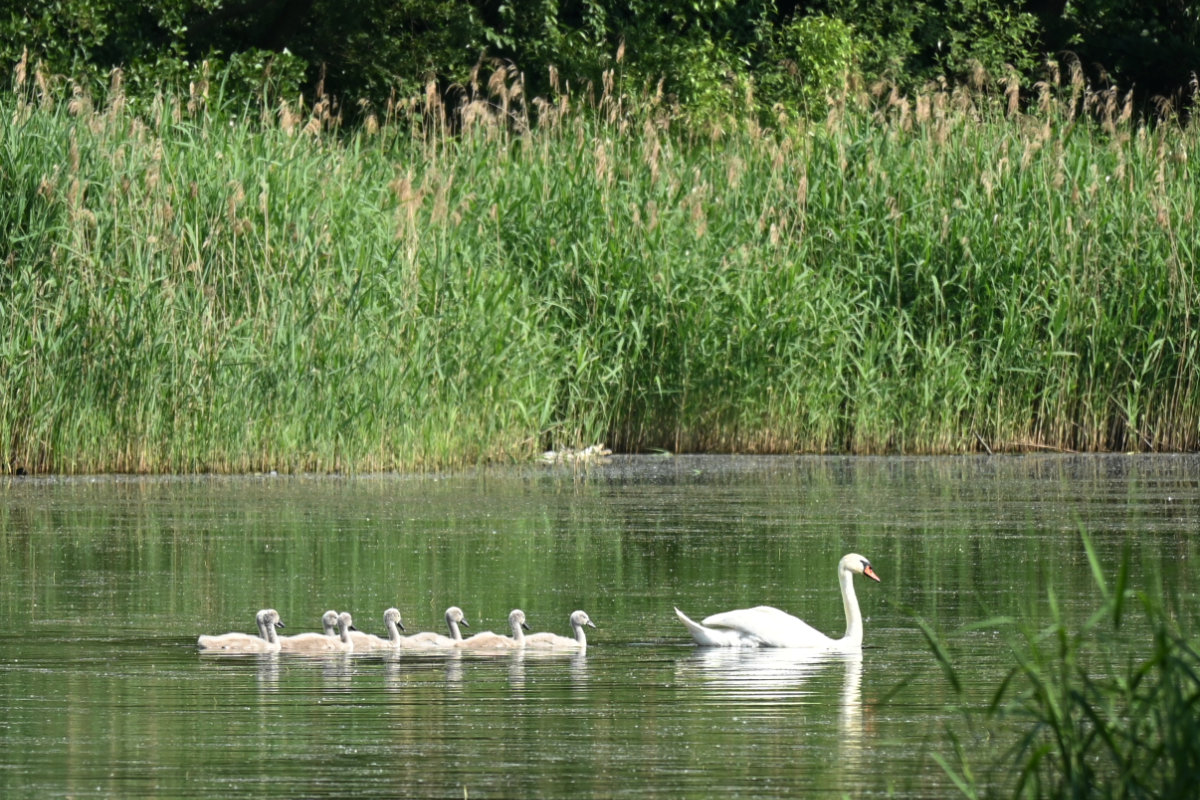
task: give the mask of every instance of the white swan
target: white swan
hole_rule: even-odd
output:
[[[550,633],[536,633],[524,637],[526,649],[532,649],[586,650],[587,645],[586,635],[583,629],[585,625],[595,628],[587,613],[581,610],[576,610],[570,616],[569,620],[574,633],[574,639]]]
[[[404,630],[400,613],[395,607],[386,609],[383,617],[384,623],[389,635],[387,639],[371,634],[355,630],[350,633],[350,637],[354,644],[354,652],[366,650],[387,650],[399,648],[401,639],[400,631]]]
[[[400,646],[404,648],[419,648],[423,649],[447,647],[453,647],[463,639],[459,626],[470,627],[461,609],[455,606],[446,609],[445,616],[446,623],[450,633],[450,638],[433,632],[422,632],[401,639]]]
[[[845,635],[839,639],[832,639],[801,620],[774,607],[762,606],[719,613],[706,618],[699,624],[690,619],[676,607],[675,612],[688,629],[697,644],[711,646],[742,647],[783,647],[806,648],[838,653],[860,652],[863,636],[863,623],[853,584],[853,576],[859,573],[878,582],[879,578],[866,558],[857,554],[847,554],[838,564],[838,575],[847,622]]]
[[[197,642],[200,650],[235,653],[278,652],[281,648],[275,629],[285,627],[280,618],[278,612],[273,609],[262,609],[256,615],[256,622],[259,632],[259,636],[236,632],[219,635],[201,635]]]
[[[522,648],[525,643],[524,631],[529,629],[526,620],[524,612],[519,609],[513,609],[507,619],[514,636],[510,637],[497,634],[490,631],[482,632],[456,643],[457,647],[465,649],[482,650],[500,650]]]
[[[281,652],[323,653],[334,652],[353,652],[354,644],[350,637],[350,632],[356,630],[353,626],[351,614],[343,612],[338,615],[338,636],[329,636],[314,633],[298,635],[279,640]]]

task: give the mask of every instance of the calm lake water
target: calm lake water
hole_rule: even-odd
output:
[[[969,696],[984,705],[1011,663],[1002,632],[970,625],[1001,613],[1035,626],[1049,620],[1048,587],[1070,618],[1083,620],[1099,601],[1078,531],[1087,530],[1112,573],[1129,545],[1135,587],[1166,595],[1173,612],[1194,631],[1200,610],[1192,564],[1200,522],[1200,458],[1113,456],[956,458],[622,458],[584,470],[533,467],[448,477],[20,478],[0,485],[0,797],[794,797],[953,796],[953,787],[933,757],[946,751],[952,694],[914,619],[923,618],[950,641]],[[278,608],[290,634],[316,629],[326,608],[352,611],[358,628],[382,634],[381,612],[395,604],[409,632],[443,629],[442,611],[460,605],[475,630],[503,631],[509,609],[523,608],[533,629],[568,633],[568,613],[585,608],[596,624],[586,655],[383,654],[214,657],[196,651],[197,634],[252,630],[258,608]],[[760,603],[780,606],[836,637],[845,626],[835,573],[837,559],[851,550],[870,557],[883,583],[857,582],[867,633],[861,658],[805,659],[785,651],[735,652],[695,648],[673,613],[676,605],[695,617]]]

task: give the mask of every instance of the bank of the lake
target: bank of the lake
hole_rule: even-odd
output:
[[[1042,87],[1040,98],[1020,107],[1000,91],[934,91],[916,98],[849,92],[821,121],[766,129],[750,118],[726,120],[706,131],[679,131],[662,105],[609,92],[593,105],[562,99],[539,104],[536,125],[513,84],[469,106],[453,132],[426,123],[443,110],[413,103],[356,132],[331,130],[329,117],[284,107],[230,121],[173,97],[135,112],[121,97],[53,104],[32,84],[0,99],[0,433],[6,470],[67,471],[409,470],[531,458],[546,447],[603,441],[622,451],[941,453],[993,450],[1192,450],[1200,443],[1197,346],[1195,126],[1137,124],[1116,95],[1070,85]]]

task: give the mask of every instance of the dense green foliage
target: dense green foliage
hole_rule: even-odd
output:
[[[97,92],[114,68],[123,69],[132,95],[152,94],[154,85],[209,80],[222,87],[218,98],[236,106],[265,92],[272,101],[330,94],[345,115],[356,115],[361,102],[382,109],[396,92],[403,96],[434,77],[444,89],[466,83],[476,63],[514,65],[525,73],[531,94],[549,94],[552,72],[573,89],[599,85],[603,71],[621,61],[629,80],[646,87],[661,83],[666,94],[700,116],[737,105],[753,90],[761,109],[811,110],[813,97],[839,88],[850,70],[872,82],[881,75],[911,91],[934,79],[958,81],[983,71],[997,77],[1014,68],[1027,86],[1043,78],[1042,63],[1075,52],[1093,84],[1104,85],[1108,75],[1119,85],[1138,88],[1140,104],[1162,95],[1179,104],[1194,96],[1188,80],[1200,65],[1200,7],[1183,0],[1151,4],[1120,0],[1026,0],[1016,3],[987,0],[924,0],[900,4],[885,0],[670,0],[572,0],[563,3],[544,0],[359,0],[350,4],[328,0],[140,0],[28,0],[0,13],[0,63],[15,64],[27,50],[30,64],[45,63],[45,72],[69,77]]]
[[[1086,533],[1083,542],[1100,597],[1099,608],[1081,628],[1068,625],[1050,590],[1051,623],[1043,629],[1005,619],[983,621],[974,628],[1005,628],[1015,664],[983,714],[964,704],[960,710],[971,731],[964,736],[951,727],[950,738],[955,744],[955,760],[940,759],[966,797],[999,796],[1002,786],[1018,798],[1187,798],[1195,795],[1195,780],[1200,760],[1200,654],[1160,599],[1163,590],[1135,592],[1128,587],[1129,555],[1128,547],[1114,586],[1110,588]],[[965,737],[986,737],[991,722],[1008,718],[1025,722],[1021,737],[993,763],[985,763]],[[953,688],[962,688],[951,655],[931,629],[923,628]],[[993,738],[984,750],[999,753],[998,742]],[[1135,619],[1130,606],[1142,609],[1142,619]]]
[[[416,468],[528,457],[545,446],[606,440],[616,448],[730,451],[959,452],[980,448],[1189,449],[1200,445],[1196,310],[1195,133],[1169,124],[1141,127],[1113,92],[1095,93],[1078,81],[1043,91],[1031,117],[1014,112],[1018,98],[960,92],[844,97],[821,122],[765,131],[748,115],[719,119],[702,134],[674,132],[662,105],[613,91],[580,108],[561,96],[530,123],[520,83],[496,77],[447,132],[436,93],[395,107],[405,115],[332,137],[328,107],[300,116],[289,107],[232,123],[186,98],[160,97],[146,115],[130,113],[119,91],[94,110],[83,97],[58,105],[33,80],[0,102],[0,362],[0,436],[8,463],[42,471]]]

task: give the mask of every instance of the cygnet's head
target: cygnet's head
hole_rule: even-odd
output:
[[[285,626],[280,617],[279,613],[273,609],[263,609],[256,615],[256,619],[260,627],[265,626],[273,626],[278,629],[284,628]]]

